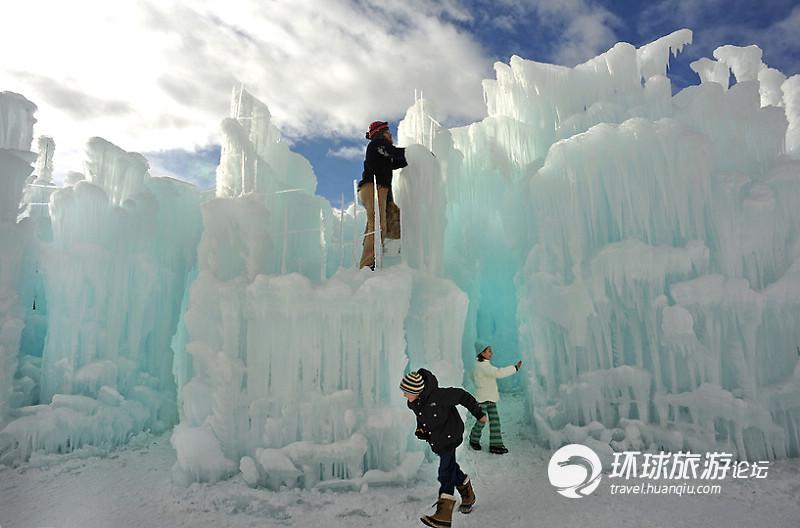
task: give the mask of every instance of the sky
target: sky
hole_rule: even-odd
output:
[[[229,114],[231,91],[239,82],[267,104],[287,143],[311,161],[318,179],[318,192],[338,205],[341,195],[350,198],[353,179],[360,177],[365,145],[364,132],[371,120],[389,120],[395,128],[419,90],[434,103],[446,126],[459,126],[485,118],[481,79],[494,77],[492,65],[515,56],[573,67],[623,41],[639,46],[683,27],[694,30],[694,42],[672,63],[670,74],[675,90],[699,82],[687,65],[723,44],[757,45],[764,50],[763,62],[789,75],[800,73],[800,5],[794,0],[743,1],[739,0],[449,0],[258,0],[194,1],[3,0],[4,23],[0,38],[0,89],[21,93],[38,105],[36,135],[51,135],[56,141],[55,175],[82,169],[83,147],[90,136],[101,136],[127,150],[141,152],[149,159],[152,175],[177,177],[213,189],[215,168],[219,159],[219,122]]]

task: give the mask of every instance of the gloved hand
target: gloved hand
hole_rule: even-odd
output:
[[[419,428],[415,431],[415,435],[418,439],[423,440],[428,440],[430,437],[431,433],[423,430],[424,429]]]

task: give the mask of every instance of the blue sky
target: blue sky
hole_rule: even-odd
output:
[[[21,21],[37,19],[38,38],[21,50],[18,41],[30,42],[26,24],[11,24],[0,36],[0,48],[19,50],[0,57],[0,89],[21,92],[39,106],[36,134],[53,135],[56,143],[56,174],[81,169],[82,147],[88,137],[99,135],[130,151],[143,152],[151,162],[153,175],[174,175],[210,189],[219,155],[218,122],[227,115],[231,88],[239,81],[270,106],[273,118],[295,150],[310,159],[319,180],[318,192],[338,204],[342,192],[350,199],[353,179],[360,176],[365,126],[374,119],[399,120],[413,101],[414,89],[420,89],[437,105],[449,127],[476,121],[485,116],[480,79],[493,77],[492,64],[516,56],[574,66],[624,40],[638,46],[683,27],[694,30],[694,42],[673,62],[670,74],[676,89],[698,81],[687,64],[724,44],[758,45],[764,50],[764,62],[790,76],[800,70],[800,6],[792,1],[691,0],[613,1],[577,0],[307,0],[239,0],[228,2],[169,0],[110,3],[101,1],[12,0],[10,14]],[[45,8],[50,16],[38,16]]]

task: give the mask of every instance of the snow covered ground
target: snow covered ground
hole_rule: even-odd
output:
[[[0,525],[4,528],[213,527],[373,527],[421,526],[417,517],[430,512],[437,488],[435,463],[424,464],[416,483],[407,487],[370,488],[359,492],[323,492],[296,489],[277,492],[249,488],[239,477],[213,485],[194,484],[185,489],[172,483],[169,470],[176,458],[167,433],[157,436],[142,435],[126,447],[103,458],[71,455],[33,460],[18,468],[0,468]],[[459,455],[463,469],[473,477],[478,501],[474,512],[467,516],[455,513],[453,526],[464,527],[629,527],[797,527],[800,523],[800,459],[779,460],[771,465],[766,480],[723,481],[722,493],[716,496],[612,496],[604,483],[587,499],[568,499],[556,494],[548,481],[546,471],[549,452],[531,446],[525,426],[505,420],[505,437],[511,453],[502,457],[462,448]],[[521,416],[522,398],[507,396],[501,403],[501,416]]]

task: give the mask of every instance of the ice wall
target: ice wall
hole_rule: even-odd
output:
[[[223,120],[221,128],[223,137],[220,164],[217,170],[216,196],[220,200],[240,200],[251,194],[258,195],[255,199],[263,208],[260,219],[261,236],[264,244],[271,246],[269,257],[261,261],[262,272],[271,273],[298,272],[318,280],[324,279],[337,268],[328,271],[328,248],[334,226],[330,204],[323,198],[314,194],[317,181],[310,164],[305,158],[291,151],[281,139],[280,133],[272,123],[268,108],[242,87],[236,87],[232,93],[231,117]],[[228,209],[235,215],[236,207]]]
[[[407,367],[428,366],[435,369],[444,385],[460,384],[462,370],[459,355],[467,299],[452,283],[400,266],[377,273],[344,269],[318,286],[299,274],[269,275],[223,281],[202,268],[191,292],[185,319],[187,342],[185,349],[188,381],[181,387],[182,421],[172,438],[179,457],[173,472],[177,482],[216,481],[250,464],[257,470],[252,485],[350,486],[379,477],[396,480],[398,467],[419,466],[423,453],[409,451],[412,420],[396,387]],[[201,437],[206,445],[203,450],[220,456],[191,457]]]
[[[128,152],[102,138],[94,137],[89,140],[86,147],[86,160],[85,164],[86,180],[104,189],[108,196],[111,204],[116,206],[123,205],[125,200],[144,190],[144,183],[149,177],[149,165],[147,161],[141,154]]]
[[[0,246],[2,250],[0,254],[0,427],[4,426],[8,419],[13,403],[15,389],[13,380],[18,364],[17,358],[24,317],[24,308],[21,300],[22,266],[30,244],[30,225],[16,223],[23,186],[33,170],[31,164],[37,156],[30,152],[36,106],[21,95],[9,92],[0,92]]]
[[[103,449],[116,446],[143,430],[162,431],[177,420],[171,342],[177,324],[187,279],[195,264],[195,253],[200,234],[199,193],[194,186],[168,178],[149,178],[142,156],[125,152],[102,139],[93,138],[87,147],[90,181],[81,181],[52,193],[49,206],[52,240],[41,240],[29,264],[42,278],[40,286],[29,276],[24,291],[38,319],[31,314],[26,319],[26,337],[17,348],[21,359],[17,375],[17,406],[12,413],[15,418],[0,433],[0,459],[7,464],[26,459],[36,451],[67,452],[88,445]]]
[[[419,196],[410,195],[401,209],[401,221],[409,208],[431,218],[430,228],[436,233],[443,228],[442,267],[444,275],[452,279],[471,298],[464,332],[462,358],[467,366],[474,361],[473,345],[477,332],[492,340],[501,352],[500,362],[516,354],[516,325],[513,277],[516,260],[522,257],[509,249],[510,231],[524,230],[522,226],[503,219],[507,209],[486,206],[493,203],[501,203],[510,208],[520,208],[513,186],[498,185],[495,181],[510,182],[516,178],[512,172],[514,166],[496,145],[508,138],[525,153],[529,151],[522,144],[524,135],[504,129],[505,118],[491,118],[466,128],[450,130],[440,125],[434,104],[424,99],[418,99],[398,126],[398,144],[403,145],[421,145],[435,154],[440,176],[433,171],[425,184],[437,186]],[[400,172],[397,186],[402,187],[406,172],[419,170],[411,167]],[[420,203],[431,198],[435,196],[436,204],[428,210]],[[403,234],[404,259],[411,243]],[[444,219],[439,218],[443,209]],[[480,156],[487,151],[489,156]]]
[[[445,184],[440,164],[430,151],[419,145],[412,145],[406,149],[406,158],[409,165],[393,178],[393,197],[401,212],[402,258],[410,267],[434,274],[441,274],[443,267],[444,234],[446,225]]]
[[[38,153],[35,170],[36,178],[33,182],[45,185],[52,184],[53,172],[54,168],[53,161],[55,149],[55,141],[50,137],[41,135],[38,139]]]
[[[797,302],[794,296],[799,245],[800,164],[793,160],[794,84],[762,63],[760,48],[726,46],[693,65],[703,82],[673,95],[666,73],[669,57],[691,42],[691,31],[681,30],[640,48],[620,43],[604,54],[572,69],[515,58],[495,66],[497,79],[484,81],[488,118],[468,126],[446,131],[415,102],[400,127],[401,142],[427,144],[440,159],[457,160],[458,172],[446,171],[445,272],[468,294],[477,336],[494,345],[498,364],[525,359],[524,387],[529,397],[529,412],[539,441],[553,448],[571,441],[586,441],[615,449],[726,449],[748,459],[798,456]],[[731,71],[737,84],[728,86]]]
[[[33,134],[33,126],[36,120],[33,115],[36,110],[36,106],[21,95],[10,92],[0,92],[0,149],[2,153],[0,164],[2,171],[2,181],[3,191],[0,197],[0,222],[14,222],[17,217],[22,192],[27,179],[33,169],[30,165],[36,158],[35,154],[30,151]]]
[[[22,210],[19,218],[31,216],[38,219],[42,219],[49,216],[48,204],[51,195],[57,188],[52,181],[54,166],[55,143],[52,137],[40,136],[38,140],[38,150],[34,173],[28,178],[28,182],[24,190],[21,205]]]
[[[11,151],[30,152],[33,136],[33,126],[36,121],[34,114],[37,108],[35,104],[28,100],[23,95],[5,91],[0,93],[0,113],[3,117],[2,126],[0,130],[0,148]]]
[[[782,99],[789,125],[786,135],[786,149],[788,154],[795,159],[800,159],[800,73],[785,80],[780,87],[783,94]]]
[[[198,248],[198,273],[184,302],[185,312],[175,342],[175,376],[178,384],[181,422],[171,437],[179,458],[172,472],[176,482],[215,481],[239,472],[252,486],[359,487],[364,483],[403,482],[413,477],[424,456],[409,441],[412,419],[397,388],[405,369],[426,366],[434,370],[444,385],[459,385],[464,374],[460,356],[467,298],[452,282],[434,277],[442,243],[432,244],[421,224],[424,214],[406,216],[404,226],[424,246],[410,259],[418,269],[399,265],[374,273],[356,267],[365,217],[359,207],[333,209],[313,192],[317,181],[307,162],[284,147],[264,105],[242,89],[234,91],[233,117],[222,122],[226,138],[218,172],[217,197],[202,205],[204,232]],[[400,199],[421,185],[433,198],[436,181],[420,181],[438,174],[438,162],[421,146],[408,152],[429,170],[404,174],[405,191],[398,187]]]
[[[231,101],[231,116],[222,122],[223,137],[221,159],[217,172],[217,182],[216,191],[218,197],[230,197],[253,191],[267,194],[272,192],[290,189],[299,189],[312,195],[316,188],[316,178],[309,162],[300,155],[291,151],[286,143],[282,141],[280,132],[271,121],[271,115],[267,106],[256,98],[240,85],[233,89]]]
[[[362,239],[366,223],[366,210],[358,204],[358,200],[354,191],[349,204],[345,202],[346,196],[342,194],[338,204],[334,204],[330,224],[330,240],[327,245],[328,265],[329,274],[340,267],[358,267],[362,250]]]

